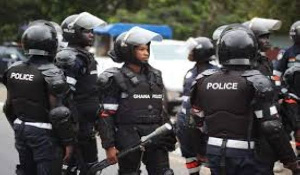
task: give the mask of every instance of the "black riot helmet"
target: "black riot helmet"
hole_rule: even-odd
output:
[[[145,44],[150,46],[150,42],[153,41],[160,41],[162,40],[162,36],[154,32],[138,27],[133,27],[128,31],[123,33],[117,37],[115,41],[113,50],[109,52],[109,56],[113,59],[113,61],[120,63],[123,62],[127,62],[135,64],[141,64],[142,62],[136,59],[135,56],[134,51],[135,47],[141,45]]]
[[[99,18],[87,12],[81,12],[83,13],[71,15],[66,18],[62,23],[61,25],[63,33],[63,36],[64,40],[70,44],[75,44],[75,45],[79,44],[79,46],[82,42],[83,38],[82,33],[83,35],[84,30],[91,30],[96,27],[98,26],[102,26],[106,25],[106,22]]]
[[[290,30],[289,34],[291,38],[295,43],[300,44],[300,21],[295,21],[297,22],[294,22],[290,28]]]
[[[51,24],[47,23],[42,23],[38,25],[32,25],[27,28],[24,32],[22,36],[22,46],[25,52],[25,54],[30,55],[52,56],[56,54],[58,43],[57,38],[57,34],[54,28]]]
[[[211,60],[213,55],[215,55],[215,50],[214,46],[212,42],[209,38],[205,37],[199,37],[195,38],[190,38],[186,41],[187,49],[193,53],[193,61],[199,62],[198,61],[204,62],[209,61]]]
[[[58,48],[56,49],[60,50],[65,47],[66,47],[66,42],[63,42],[62,29],[60,25],[53,21],[49,21],[41,19],[40,20],[36,20],[29,23],[29,27],[34,25],[38,25],[48,23],[46,24],[54,28],[56,32],[57,36],[58,44]]]
[[[225,65],[247,65],[245,66],[251,65],[252,59],[253,61],[256,57],[258,50],[258,46],[257,41],[253,32],[246,27],[241,25],[230,25],[223,30],[218,41],[217,48],[217,56],[219,60],[220,64]]]

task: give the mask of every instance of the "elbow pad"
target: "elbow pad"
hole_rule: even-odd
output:
[[[261,124],[261,131],[263,135],[265,135],[267,140],[272,147],[274,151],[277,155],[276,155],[282,163],[286,164],[288,162],[292,162],[296,160],[296,157],[293,150],[291,146],[287,135],[283,129],[282,123],[280,121],[276,120],[266,120],[268,121],[263,121]]]

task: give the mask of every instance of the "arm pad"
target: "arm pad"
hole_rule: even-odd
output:
[[[284,132],[283,127],[281,122],[277,120],[266,120],[261,122],[261,132],[266,136],[267,140],[273,148],[275,152],[276,152],[278,157],[283,164],[286,164],[290,162],[294,162],[296,159],[296,157],[292,148],[289,142],[289,140],[287,134]]]
[[[98,121],[97,119],[97,123],[98,127],[97,127],[102,143],[101,141],[103,149],[108,149],[109,147],[113,147],[115,144],[115,131],[113,117],[111,116],[109,117],[104,117],[106,118],[100,117]]]
[[[51,122],[53,125],[54,131],[58,136],[63,144],[66,145],[72,144],[74,141],[75,135],[73,127],[71,121],[71,114],[70,110],[66,107],[62,106],[58,107],[57,107],[51,110],[49,114],[49,118]]]

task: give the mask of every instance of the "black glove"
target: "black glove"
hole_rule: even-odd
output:
[[[172,151],[175,150],[175,145],[177,141],[175,135],[175,133],[174,132],[170,132],[170,133],[163,135],[157,138],[157,140],[155,141],[159,147],[163,147],[167,149],[168,151]]]

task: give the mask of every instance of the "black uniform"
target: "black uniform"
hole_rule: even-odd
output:
[[[107,89],[102,89],[101,92],[106,91],[103,100],[103,111],[101,115],[106,122],[106,124],[101,126],[100,136],[101,136],[103,148],[108,148],[114,146],[121,151],[129,148],[139,143],[142,136],[145,136],[151,133],[163,123],[162,112],[163,87],[161,73],[157,70],[149,66],[145,68],[141,74],[137,74],[133,72],[125,65],[120,69],[113,68],[107,70],[100,75],[99,88],[107,87]],[[146,165],[147,170],[151,174],[162,174],[164,169],[168,169],[169,165],[168,153],[166,149],[157,145],[146,150],[143,157],[143,161]],[[134,172],[139,168],[140,164],[141,152],[135,152],[119,160],[120,174]]]
[[[69,162],[68,173],[77,174],[76,166],[79,167],[81,175],[86,174],[88,168],[98,161],[97,150],[94,128],[99,101],[97,95],[96,87],[97,75],[97,63],[94,58],[93,54],[89,53],[86,48],[92,46],[94,37],[92,29],[98,26],[107,24],[103,20],[86,12],[81,13],[68,16],[61,24],[64,40],[68,43],[68,47],[63,49],[57,53],[55,61],[57,66],[63,70],[67,78],[67,83],[70,85],[73,102],[69,104],[72,109],[72,112],[78,120],[79,128],[77,136],[78,142],[78,146],[73,157],[76,157],[73,162]]]
[[[199,174],[201,164],[204,162],[205,158],[204,158],[206,150],[206,135],[195,126],[194,126],[192,118],[190,115],[191,104],[190,103],[190,91],[192,84],[197,76],[202,72],[208,69],[218,68],[210,63],[211,57],[215,54],[215,50],[214,46],[209,38],[201,37],[196,38],[189,38],[186,42],[187,47],[190,42],[194,40],[196,44],[189,48],[192,49],[190,54],[192,54],[187,58],[191,61],[195,61],[196,63],[194,67],[188,71],[185,77],[184,81],[183,92],[182,96],[183,100],[181,107],[177,114],[177,127],[176,134],[179,140],[182,156],[186,158],[186,167],[188,170],[189,174]],[[202,157],[203,160],[198,160],[197,155]],[[202,139],[192,139],[198,137]]]
[[[73,101],[71,105],[72,112],[77,118],[79,122],[79,128],[77,136],[79,149],[81,151],[81,155],[85,163],[89,166],[94,163],[98,161],[97,152],[97,148],[94,128],[94,124],[96,119],[96,115],[98,108],[99,100],[97,94],[96,86],[97,76],[96,62],[92,54],[82,49],[78,48],[72,48],[68,47],[57,53],[56,58],[56,65],[60,67],[64,71],[66,78],[71,90]]]
[[[45,22],[34,25],[25,30],[22,37],[22,45],[25,52],[29,57],[28,61],[18,62],[12,65],[4,74],[3,82],[7,88],[7,99],[5,104],[3,110],[8,120],[13,127],[15,133],[16,147],[19,153],[20,165],[18,165],[16,173],[19,175],[52,175],[61,173],[62,159],[62,155],[61,144],[66,147],[66,158],[68,158],[72,143],[74,142],[74,134],[72,126],[71,128],[70,112],[68,108],[62,106],[62,102],[68,90],[69,89],[62,71],[55,66],[52,62],[57,49],[57,41],[55,28],[51,24],[46,21]]]
[[[273,73],[273,67],[272,62],[269,60],[270,59],[260,53],[259,54],[257,57],[256,64],[254,68],[257,70],[258,70],[264,75],[269,77],[270,78],[272,77]]]
[[[164,87],[162,81],[161,72],[153,68],[147,63],[135,58],[135,47],[142,45],[149,45],[151,41],[155,37],[161,40],[161,36],[157,34],[147,30],[135,27],[119,36],[116,40],[112,56],[113,60],[119,62],[125,62],[122,68],[112,68],[105,71],[99,76],[99,89],[103,104],[103,108],[100,112],[100,121],[99,119],[100,128],[99,132],[102,142],[102,147],[106,149],[115,147],[120,151],[130,148],[140,143],[141,137],[149,134],[166,122],[163,113],[163,91]],[[174,149],[174,141],[170,140],[171,143],[160,144],[172,137],[165,136],[158,140],[151,146],[147,147],[145,152],[137,151],[118,159],[119,167],[119,173],[123,175],[133,175],[140,174],[140,164],[142,160],[146,166],[149,175],[162,175],[173,172],[169,168],[168,150]],[[139,72],[134,72],[130,65],[134,65],[140,68]],[[144,50],[143,53],[150,53]]]
[[[55,122],[49,116],[50,105],[48,95],[52,93],[55,97],[62,95],[66,92],[61,92],[51,89],[54,86],[66,86],[65,79],[62,71],[60,70],[46,59],[38,58],[38,60],[33,60],[26,63],[18,62],[10,67],[5,74],[4,81],[8,91],[8,99],[6,103],[5,112],[15,131],[16,147],[19,153],[20,163],[20,169],[27,175],[32,175],[36,174],[41,175],[46,175],[59,174],[61,170],[62,156],[62,149],[60,145],[60,141],[64,144],[70,144],[73,142],[72,131],[70,127],[70,123],[66,123],[64,127],[68,128],[59,128],[59,126],[54,126]],[[53,129],[56,127],[58,128],[58,132],[54,134]],[[59,134],[60,139],[54,136],[55,134]]]
[[[192,114],[199,127],[206,131],[208,135],[207,156],[209,160],[209,166],[213,175],[218,174],[225,174],[229,175],[234,174],[272,174],[273,162],[278,159],[286,165],[292,164],[296,165],[295,155],[281,124],[276,108],[273,103],[273,90],[271,81],[257,70],[250,70],[251,60],[255,58],[257,51],[257,43],[255,37],[251,31],[242,27],[233,25],[223,31],[218,42],[217,54],[220,62],[223,66],[222,70],[207,70],[200,74],[196,79],[191,94]]]
[[[283,94],[284,97],[281,106],[281,111],[283,123],[286,130],[289,135],[293,130],[296,142],[296,146],[297,150],[300,150],[300,143],[299,145],[300,139],[300,112],[299,103],[300,97],[299,99],[300,93],[300,65],[295,65],[285,71],[285,73],[283,77],[285,87],[287,91]]]

